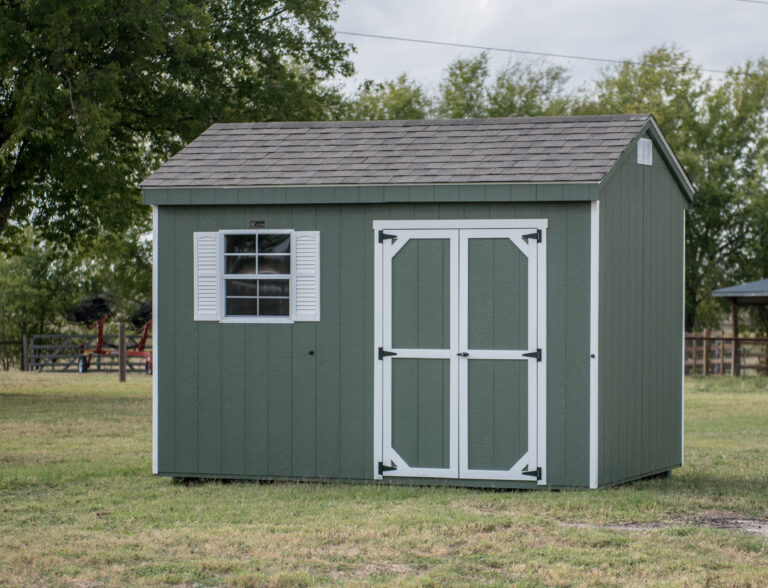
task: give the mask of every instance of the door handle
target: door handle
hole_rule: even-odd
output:
[[[456,354],[458,355],[456,356],[463,357],[468,357],[469,355],[469,353],[467,352],[461,352]]]

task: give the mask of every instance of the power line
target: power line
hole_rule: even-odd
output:
[[[562,58],[596,62],[623,64],[625,63],[636,64],[638,63],[631,60],[622,60],[584,56],[514,49],[447,42],[410,38],[382,35],[361,33],[336,30],[337,34],[378,39],[411,42],[424,44],[445,46],[503,52],[548,57]],[[727,72],[720,70],[707,69],[701,68],[704,72],[720,74],[726,74]]]
[[[733,0],[736,1],[750,3],[766,5],[768,5],[768,1],[762,0]]]

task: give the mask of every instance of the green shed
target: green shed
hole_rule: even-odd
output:
[[[305,122],[214,125],[143,182],[143,201],[154,208],[154,473],[167,476],[261,479],[342,480],[521,488],[592,488],[668,472],[683,462],[683,328],[684,212],[692,203],[693,188],[651,115],[360,122]]]

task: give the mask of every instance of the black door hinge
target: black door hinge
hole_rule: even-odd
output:
[[[534,233],[523,235],[523,239],[535,239],[538,243],[542,242],[542,230],[538,230]]]
[[[382,463],[384,462],[378,462],[378,471],[379,475],[383,475],[385,473],[384,472],[396,470],[397,466],[393,463],[391,466],[387,466]]]
[[[536,358],[537,361],[540,362],[542,361],[542,351],[539,347],[536,351],[522,354],[524,358],[525,357]]]
[[[384,240],[391,239],[393,242],[397,240],[397,235],[387,234],[382,230],[380,230],[378,236],[378,242],[383,244]]]
[[[379,360],[383,360],[385,357],[390,356],[394,356],[398,354],[395,352],[386,351],[381,347],[379,347],[378,352],[378,356]]]
[[[536,477],[536,480],[541,480],[542,478],[542,471],[541,467],[537,467],[535,470],[525,471],[522,472],[522,474],[527,476]]]

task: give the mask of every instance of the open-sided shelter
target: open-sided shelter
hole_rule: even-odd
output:
[[[596,487],[666,472],[682,464],[682,395],[684,212],[692,201],[693,189],[651,115],[364,122],[306,122],[214,125],[142,183],[144,202],[153,206],[155,293],[154,472],[166,476],[267,479],[335,479],[526,488]]]

